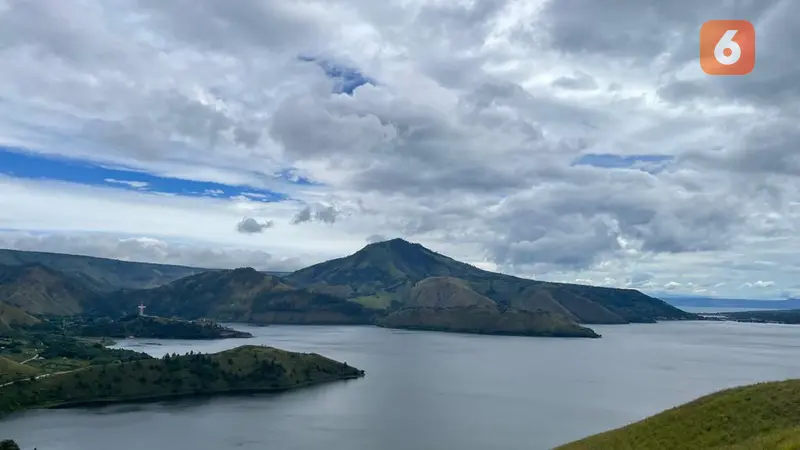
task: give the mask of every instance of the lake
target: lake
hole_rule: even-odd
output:
[[[119,346],[160,356],[167,352],[214,352],[244,344],[265,344],[290,350],[319,353],[366,370],[366,378],[329,384],[287,393],[195,399],[75,409],[32,411],[0,420],[0,438],[15,438],[25,450],[130,450],[153,449],[222,450],[226,449],[333,450],[484,450],[488,449],[521,450],[546,449],[587,435],[623,425],[719,389],[760,381],[800,378],[800,326],[722,322],[670,322],[655,324],[592,327],[604,336],[600,339],[565,339],[485,336],[391,330],[374,327],[301,326],[235,327],[252,333],[255,338],[213,341],[124,340]]]

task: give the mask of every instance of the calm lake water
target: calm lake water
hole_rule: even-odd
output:
[[[800,377],[800,326],[719,322],[678,322],[643,325],[595,326],[603,339],[566,339],[501,337],[401,331],[369,327],[236,326],[256,335],[251,339],[196,341],[125,340],[121,346],[160,356],[167,352],[214,352],[244,344],[264,344],[297,351],[317,352],[364,369],[367,377],[280,394],[211,398],[78,409],[26,412],[0,421],[0,438],[13,437],[26,449],[51,450],[232,449],[325,450],[431,450],[542,449],[625,424],[722,388],[761,381]]]

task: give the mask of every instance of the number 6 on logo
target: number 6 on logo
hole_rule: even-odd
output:
[[[709,75],[745,75],[753,70],[755,63],[755,30],[750,22],[743,20],[713,20],[704,23],[700,30],[700,61],[702,70]]]

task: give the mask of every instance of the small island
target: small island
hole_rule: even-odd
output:
[[[80,336],[93,337],[125,338],[130,336],[142,338],[165,339],[215,339],[238,338],[251,338],[252,334],[222,326],[212,321],[201,319],[192,321],[145,315],[131,315],[116,320],[105,318],[90,318],[77,326],[76,334]]]
[[[216,394],[282,391],[332,381],[358,378],[364,376],[364,371],[313,353],[296,353],[265,346],[242,346],[234,349],[212,354],[167,355],[158,359],[150,357],[117,363],[93,365],[76,370],[15,381],[0,388],[0,413],[9,413],[32,408],[49,408],[158,399]]]
[[[457,307],[410,307],[397,310],[378,320],[377,324],[384,327],[417,330],[440,331],[479,334],[548,337],[574,337],[597,338],[601,336],[589,328],[578,325],[565,316],[545,311],[531,311],[500,307],[495,305],[474,305]]]

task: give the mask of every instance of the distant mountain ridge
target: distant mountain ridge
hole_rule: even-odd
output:
[[[209,270],[201,268],[151,263],[133,262],[79,255],[15,250],[7,249],[0,249],[0,265],[11,266],[24,266],[34,264],[38,264],[80,279],[88,286],[97,291],[112,291],[118,289],[143,289],[158,286],[194,274]]]
[[[10,253],[15,259],[17,266],[0,266],[0,293],[6,288],[6,297],[25,300],[7,304],[8,317],[19,316],[19,310],[32,316],[17,318],[18,322],[35,321],[37,314],[65,315],[76,314],[117,317],[133,313],[140,302],[145,303],[148,314],[185,319],[208,318],[219,321],[235,321],[268,324],[372,324],[409,328],[525,335],[597,337],[588,329],[577,324],[613,324],[689,319],[695,316],[635,290],[606,288],[531,280],[483,270],[401,239],[394,239],[368,245],[351,255],[317,264],[283,276],[270,275],[251,268],[213,270],[105,260],[76,256],[33,253]],[[1,278],[2,273],[23,273],[31,282],[15,283],[13,277]],[[150,287],[112,290],[117,285]],[[191,274],[168,282],[163,281],[186,272]],[[43,261],[25,265],[20,264],[38,257]],[[63,274],[52,266],[67,265]]]
[[[800,299],[770,300],[740,299],[704,297],[682,296],[672,296],[660,295],[657,297],[676,307],[728,308],[745,309],[774,309],[779,310],[800,309]]]

